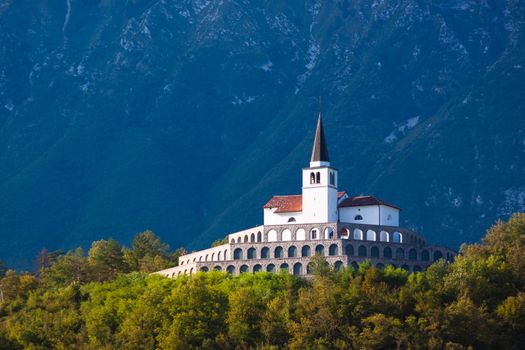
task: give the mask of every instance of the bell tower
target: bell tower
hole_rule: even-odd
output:
[[[319,112],[314,142],[309,167],[302,170],[302,213],[304,221],[310,223],[320,223],[333,222],[338,220],[338,207],[337,209],[338,193],[337,187],[338,179],[338,174],[336,169],[330,166],[328,151],[322,122],[322,114]]]

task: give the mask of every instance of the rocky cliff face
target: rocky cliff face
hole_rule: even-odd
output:
[[[326,130],[331,158],[340,171],[341,187],[352,194],[375,194],[403,207],[403,224],[421,231],[432,241],[452,245],[477,239],[493,220],[525,209],[525,60],[524,39],[525,5],[523,1],[310,1],[300,4],[283,1],[77,1],[0,1],[0,233],[0,258],[13,265],[29,267],[39,248],[68,248],[110,235],[125,242],[136,232],[150,227],[171,244],[201,247],[231,231],[263,222],[261,207],[271,194],[300,193],[300,168],[307,164],[314,129],[317,96],[322,96]]]

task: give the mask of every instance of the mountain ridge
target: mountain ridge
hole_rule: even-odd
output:
[[[42,1],[40,5],[0,0],[0,7],[0,105],[0,230],[7,239],[0,243],[0,258],[10,265],[28,268],[40,248],[57,249],[86,244],[97,238],[112,236],[125,242],[142,229],[152,229],[173,246],[202,247],[232,231],[262,222],[260,208],[272,194],[300,193],[299,169],[307,163],[314,131],[317,97],[322,96],[329,152],[340,171],[341,189],[353,194],[374,194],[402,206],[402,224],[419,230],[432,241],[458,246],[463,241],[473,242],[494,219],[525,210],[525,188],[522,181],[525,120],[523,110],[525,53],[523,46],[524,2],[416,1],[411,0],[364,3],[354,1],[289,3],[285,2],[189,1],[108,2]]]

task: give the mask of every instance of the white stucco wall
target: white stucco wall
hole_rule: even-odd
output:
[[[391,226],[395,226],[398,227],[399,225],[399,209],[398,209],[383,205],[381,205],[381,225]]]
[[[309,168],[303,169],[302,178],[302,207],[303,211],[302,222],[307,223],[321,223],[337,221],[338,216],[337,205],[338,197],[337,184],[338,178],[336,169],[326,167],[321,168]],[[312,184],[310,180],[312,172],[315,174],[320,173],[320,183],[316,183]],[[335,177],[334,185],[329,184],[330,173],[334,173]]]
[[[371,205],[369,206],[360,206],[339,208],[339,221],[347,223],[359,223],[373,225],[399,226],[399,211],[398,209],[383,205]],[[356,215],[361,215],[364,220],[355,220]]]
[[[286,224],[290,221],[288,221],[291,217],[295,218],[297,223],[302,223],[302,213],[300,212],[277,213],[275,214],[276,208],[264,208],[264,225],[279,225]]]
[[[373,225],[379,225],[379,206],[375,205],[373,206],[369,206],[349,207],[339,208],[339,221],[347,223],[359,223]],[[358,215],[362,215],[363,220],[357,220],[353,219]]]

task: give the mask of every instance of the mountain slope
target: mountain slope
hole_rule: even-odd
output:
[[[233,230],[262,223],[261,206],[274,193],[300,193],[300,168],[307,163],[313,135],[317,96],[322,96],[330,156],[340,171],[341,187],[352,194],[372,193],[402,206],[404,224],[419,229],[432,240],[453,245],[478,239],[477,235],[496,218],[525,209],[524,160],[525,141],[523,28],[525,9],[522,1],[380,1],[376,2],[342,1],[329,3],[310,1],[300,5],[281,2],[202,1],[82,2],[75,1],[27,3],[1,0],[0,9],[0,125],[0,230],[5,238],[0,245],[0,258],[14,265],[28,267],[40,247],[69,247],[112,235],[125,241],[138,231],[151,228],[173,245],[203,246]]]

